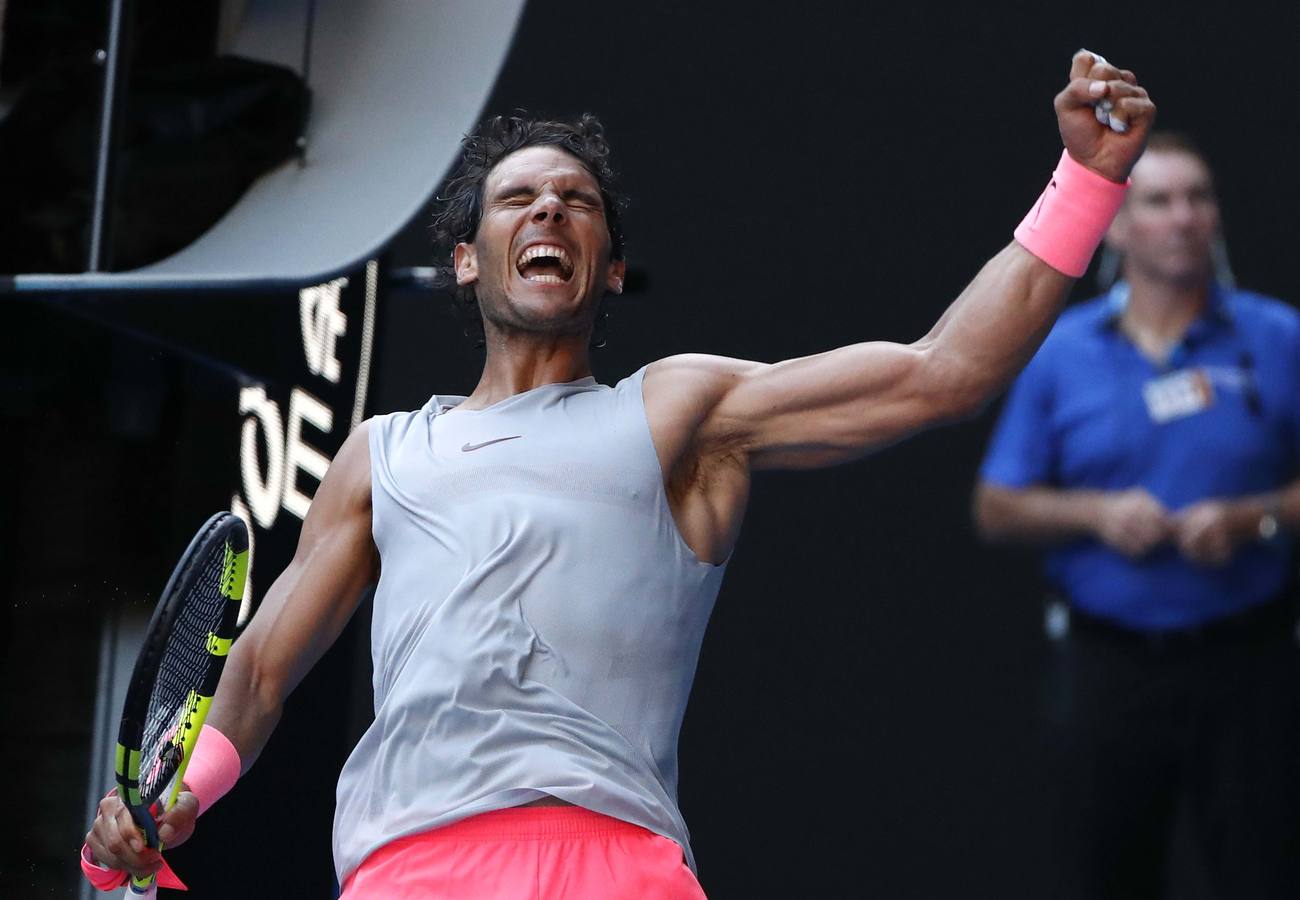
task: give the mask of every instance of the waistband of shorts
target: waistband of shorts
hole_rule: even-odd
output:
[[[644,827],[575,806],[543,806],[539,807],[515,807],[481,813],[444,826],[394,840],[383,849],[427,843],[477,841],[519,841],[650,834]]]

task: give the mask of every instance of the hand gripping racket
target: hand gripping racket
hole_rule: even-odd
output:
[[[243,594],[248,558],[248,534],[242,519],[223,511],[209,519],[192,540],[167,583],[151,619],[126,694],[115,759],[117,790],[150,847],[162,850],[154,815],[174,806],[182,780],[215,691],[233,638],[237,613]],[[126,889],[126,898],[152,896],[156,889],[152,875],[145,879],[132,878]]]

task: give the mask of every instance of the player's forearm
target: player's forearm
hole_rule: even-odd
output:
[[[331,497],[318,494],[293,561],[272,584],[244,633],[234,642],[207,721],[227,736],[239,754],[242,770],[246,771],[263,749],[279,719],[286,699],[342,632],[377,571],[373,545],[369,537],[369,505],[348,516],[313,518],[313,513],[327,513]]]
[[[974,500],[974,519],[983,539],[996,542],[1018,542],[1038,545],[1055,543],[1095,536],[1099,528],[1104,492],[1084,490],[1069,490],[1038,486],[1021,489],[1014,489],[983,483],[977,487]]]
[[[287,691],[260,675],[252,642],[240,639],[233,645],[206,723],[222,732],[234,746],[239,755],[241,772],[247,772],[264,748],[280,718]]]
[[[972,412],[997,395],[1034,354],[1061,309],[1072,281],[1013,242],[991,259],[939,320],[929,334],[919,342],[942,374],[937,386],[946,396],[963,398],[962,406]]]

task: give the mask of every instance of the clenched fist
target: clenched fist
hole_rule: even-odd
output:
[[[160,852],[147,846],[128,809],[114,791],[100,801],[96,817],[85,840],[95,862],[107,868],[126,871],[137,877],[155,874],[162,868],[163,860]],[[165,848],[181,844],[192,835],[200,804],[194,794],[184,790],[178,795],[176,804],[159,819],[159,837]]]
[[[1132,71],[1118,68],[1090,50],[1080,50],[1073,56],[1068,85],[1054,99],[1061,137],[1071,158],[1113,182],[1124,183],[1142,152],[1156,113],[1156,108]],[[1107,115],[1098,115],[1098,106],[1105,104]]]

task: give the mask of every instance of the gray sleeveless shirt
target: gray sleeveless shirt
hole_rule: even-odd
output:
[[[453,409],[464,398],[435,396],[420,411],[376,417],[371,423],[372,527],[382,566],[373,606],[372,643],[375,718],[346,763],[339,779],[333,852],[340,882],[371,852],[398,837],[549,795],[636,824],[678,842],[694,869],[685,825],[677,805],[677,740],[704,632],[725,568],[701,562],[684,543],[672,518],[642,402],[643,369],[611,388],[588,379],[538,387],[474,412]]]

